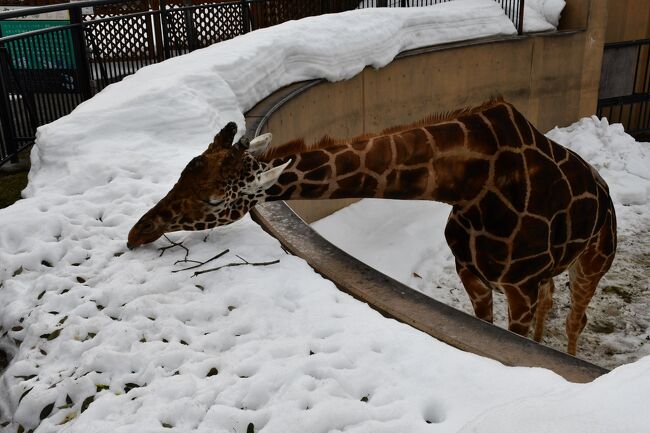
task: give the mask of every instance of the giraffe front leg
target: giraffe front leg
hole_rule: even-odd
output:
[[[545,321],[547,316],[553,305],[553,300],[552,298],[555,287],[552,279],[549,280],[540,284],[537,307],[535,317],[534,341],[540,342],[543,335]]]
[[[470,299],[476,316],[480,319],[492,323],[493,321],[493,305],[492,288],[487,285],[482,279],[477,276],[464,265],[459,263],[456,259],[456,266],[457,272]]]
[[[535,315],[537,306],[538,290],[539,285],[536,281],[534,284],[530,283],[522,285],[505,284],[502,286],[507,299],[508,307],[508,326],[509,330],[525,337],[527,337]]]

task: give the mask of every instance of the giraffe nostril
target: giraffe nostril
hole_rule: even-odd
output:
[[[153,232],[155,228],[155,226],[152,222],[148,221],[146,221],[141,223],[139,229],[141,232],[146,234],[149,233]]]

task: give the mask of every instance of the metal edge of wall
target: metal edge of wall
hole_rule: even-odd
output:
[[[456,348],[493,359],[509,366],[536,367],[546,368],[573,382],[586,383],[608,372],[609,370],[527,339],[497,326],[487,323],[426,296],[366,265],[333,245],[319,235],[283,202],[273,202],[258,206],[251,211],[252,218],[266,231],[278,239],[289,252],[304,259],[319,273],[336,284],[341,290],[361,300],[385,315],[412,326]],[[247,113],[248,130],[250,135],[258,135],[272,114],[292,99],[316,86],[325,80],[313,80],[288,86],[272,94]],[[449,49],[467,45],[461,44],[450,46],[426,48],[403,53],[399,57],[418,55],[442,49]],[[496,43],[521,37],[500,38],[469,42],[472,43]]]

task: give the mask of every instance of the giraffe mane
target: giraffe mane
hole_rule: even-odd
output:
[[[485,110],[494,106],[506,102],[502,96],[496,96],[491,98],[487,101],[477,106],[468,106],[458,109],[444,112],[440,112],[432,114],[412,123],[390,127],[383,130],[378,135],[389,134],[403,131],[414,128],[432,125],[440,123],[454,120],[460,117],[477,113]]]
[[[415,122],[391,127],[385,129],[378,133],[372,133],[360,135],[349,139],[336,139],[326,135],[316,142],[309,144],[301,138],[290,141],[277,146],[270,146],[261,157],[262,160],[269,160],[318,149],[330,146],[343,144],[350,145],[358,142],[362,142],[375,137],[388,134],[393,134],[415,128],[432,125],[453,120],[463,116],[477,113],[502,103],[507,103],[502,96],[496,96],[477,106],[467,106],[456,110],[436,113],[425,117]]]

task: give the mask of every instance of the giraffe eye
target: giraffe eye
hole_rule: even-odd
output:
[[[224,200],[220,199],[210,199],[206,202],[211,206],[219,206],[223,204],[224,202]]]

